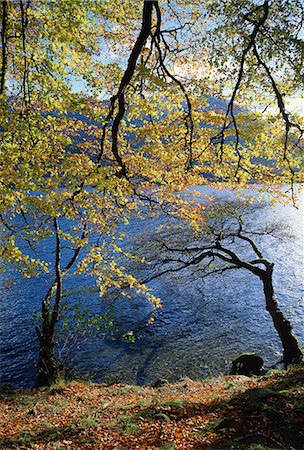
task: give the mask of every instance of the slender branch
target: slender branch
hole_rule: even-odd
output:
[[[60,241],[59,230],[58,226],[57,219],[53,219],[55,227],[56,239],[56,260],[55,264],[56,270],[55,278],[46,295],[42,303],[42,320],[43,328],[48,329],[55,326],[58,316],[58,311],[60,302],[59,293],[62,297],[62,288],[60,285],[58,289],[58,280],[61,284],[63,278],[68,272],[72,267],[76,261],[83,246],[81,245],[74,249],[74,253],[66,265],[63,270],[60,271],[60,248],[61,250]],[[56,295],[55,301],[55,305],[51,317],[49,309],[51,300],[54,295]],[[81,239],[82,240],[85,238],[87,225],[84,223]],[[39,332],[36,330],[38,337],[43,334],[37,326]]]
[[[170,248],[166,243],[162,243],[162,248],[172,253],[179,253],[185,255],[188,253],[193,252],[199,253],[186,261],[180,258],[168,257],[161,262],[165,265],[171,263],[179,264],[178,267],[170,267],[146,277],[141,283],[147,283],[167,273],[178,272],[191,266],[197,265],[204,260],[209,258],[213,260],[217,258],[229,264],[229,266],[225,266],[225,268],[216,269],[209,274],[229,269],[227,267],[243,269],[246,269],[261,278],[266,271],[254,265],[257,264],[257,260],[249,262],[240,259],[235,252],[225,247],[217,239],[216,243],[209,246],[199,247]],[[262,258],[258,261],[264,264],[267,271],[272,265]],[[205,270],[211,266],[209,261],[203,270]],[[247,241],[246,236],[244,240]]]
[[[231,258],[229,258],[222,254],[214,251],[206,251],[195,257],[186,262],[185,262],[180,261],[183,263],[179,267],[169,268],[157,273],[150,276],[141,281],[143,282],[141,283],[147,283],[167,273],[177,272],[194,265],[198,264],[205,259],[210,258],[214,259],[216,257],[229,263],[234,264],[234,263]],[[168,258],[167,262],[170,262],[170,259]]]
[[[54,218],[53,220],[55,232],[56,246],[55,272],[56,282],[56,293],[54,305],[51,317],[50,325],[51,333],[53,333],[57,322],[59,311],[60,302],[62,297],[62,284],[61,261],[61,248],[60,235],[60,231],[57,218]]]
[[[68,271],[69,271],[76,261],[78,257],[80,252],[83,247],[84,246],[80,245],[75,249],[74,248],[74,253],[73,255],[67,264],[62,271],[62,276],[65,276]],[[85,239],[86,236],[87,224],[84,224],[82,234],[80,239],[82,240]]]
[[[186,164],[186,169],[191,169],[193,166],[193,150],[192,152],[193,143],[194,125],[192,111],[192,106],[189,95],[185,87],[181,81],[169,71],[165,63],[165,58],[162,51],[160,44],[160,39],[162,36],[162,41],[168,49],[164,36],[160,33],[161,21],[161,14],[158,2],[156,2],[155,6],[157,17],[157,27],[155,35],[153,37],[159,56],[160,65],[162,69],[166,76],[170,78],[181,90],[185,98],[187,106],[187,111],[185,123],[186,127],[185,143],[188,151],[188,160]]]
[[[304,134],[304,130],[297,124],[291,121],[287,112],[286,111],[285,104],[282,95],[268,66],[262,59],[255,44],[254,44],[254,54],[257,60],[259,65],[263,67],[271,83],[277,102],[278,107],[282,117],[285,124],[285,130],[284,147],[283,160],[287,162],[288,168],[290,173],[291,191],[292,198],[294,205],[296,202],[294,188],[294,182],[295,172],[292,166],[292,164],[288,155],[288,146],[289,136],[291,128],[294,128],[298,130],[300,134],[297,140],[296,144],[291,147],[294,148],[300,143],[302,138]]]
[[[5,220],[1,212],[0,215],[0,219],[4,226],[13,234],[16,232],[14,228]]]
[[[226,117],[228,117],[230,111],[233,118],[234,103],[236,96],[241,84],[243,78],[244,72],[244,68],[247,55],[254,45],[258,34],[261,28],[266,21],[268,17],[269,11],[269,4],[268,0],[265,0],[264,4],[255,10],[263,8],[263,14],[259,21],[255,25],[249,40],[249,43],[243,51],[241,59],[240,66],[237,79],[230,101],[228,105]]]
[[[268,77],[271,82],[272,86],[277,102],[278,107],[283,119],[285,123],[285,130],[284,153],[284,159],[288,158],[287,157],[288,136],[291,128],[294,127],[300,132],[302,138],[304,131],[299,125],[295,123],[290,121],[289,116],[286,110],[283,98],[269,68],[265,62],[261,58],[258,52],[256,45],[254,45],[254,54],[259,64],[263,67],[266,72]]]
[[[2,3],[2,24],[1,33],[2,55],[2,61],[0,79],[0,94],[1,96],[4,92],[5,86],[5,78],[7,66],[7,31],[8,9],[8,5],[7,0],[3,0]]]
[[[23,80],[22,84],[23,98],[26,106],[30,100],[29,93],[28,62],[26,46],[26,29],[28,25],[28,9],[30,4],[30,0],[26,0],[28,1],[25,7],[22,0],[18,3],[20,4],[21,16],[21,33],[22,39],[23,61]]]
[[[242,240],[247,241],[251,246],[254,251],[259,258],[263,259],[263,255],[262,254],[255,244],[252,239],[251,240],[248,236],[244,236],[240,231],[237,235],[238,238]]]
[[[256,22],[252,32],[249,38],[249,42],[245,48],[242,53],[236,84],[235,85],[227,108],[223,126],[219,134],[211,139],[211,143],[220,137],[220,163],[223,160],[224,148],[225,131],[229,128],[232,123],[236,134],[235,150],[238,156],[238,160],[237,167],[235,174],[236,177],[241,164],[241,155],[239,151],[239,134],[238,127],[234,111],[234,105],[236,97],[243,79],[246,59],[248,54],[255,44],[256,39],[261,28],[267,20],[269,12],[269,1],[265,0],[263,4],[259,6],[252,11],[246,15],[247,17],[254,12],[257,12],[262,9],[263,10],[263,14],[260,19]],[[232,120],[227,124],[228,120],[231,115]]]
[[[282,49],[281,51],[280,43],[276,41],[276,40],[271,31],[264,25],[263,26],[263,30],[266,32],[261,34],[268,36],[267,37],[276,47],[287,59],[289,63],[300,78],[301,76],[301,72],[295,63],[288,54],[287,55],[285,51],[284,54]]]

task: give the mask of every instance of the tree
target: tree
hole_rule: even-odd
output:
[[[27,277],[50,271],[52,278],[50,288],[42,302],[42,325],[37,331],[41,346],[40,365],[49,374],[42,382],[48,382],[55,377],[53,345],[64,276],[75,268],[77,272],[94,274],[102,295],[111,286],[122,288],[132,286],[142,290],[154,304],[157,300],[116,262],[115,255],[120,255],[118,225],[147,208],[182,208],[185,214],[191,215],[188,206],[177,193],[188,186],[207,182],[215,186],[232,185],[241,188],[252,182],[262,183],[275,192],[277,187],[289,182],[293,201],[296,202],[294,184],[302,179],[303,150],[302,146],[303,118],[288,110],[287,98],[301,91],[302,62],[303,58],[299,16],[303,17],[303,7],[298,0],[257,3],[243,0],[235,4],[219,1],[184,1],[179,0],[131,2],[69,0],[57,3],[49,0],[2,0],[0,8],[1,41],[0,96],[1,132],[0,161],[1,165],[0,254],[3,268],[10,262]],[[50,240],[55,256],[43,259],[33,253],[39,243]],[[63,245],[71,247],[70,259],[65,266],[61,262]],[[278,112],[264,115],[268,104],[277,102]],[[214,97],[228,99],[224,103],[214,104]]]
[[[283,239],[287,237],[286,225],[278,223],[266,223],[262,225],[257,223],[257,213],[264,209],[267,204],[246,204],[242,202],[233,200],[220,201],[200,206],[201,218],[197,221],[194,229],[184,221],[159,232],[146,244],[147,258],[154,267],[154,272],[146,277],[144,281],[146,283],[167,273],[185,271],[194,268],[196,276],[205,277],[214,274],[221,274],[227,271],[238,269],[245,270],[258,277],[262,282],[266,308],[270,315],[283,347],[283,355],[285,366],[303,363],[303,351],[293,332],[290,321],[285,317],[276,299],[273,284],[273,276],[274,264],[266,259],[256,241],[269,237]]]
[[[1,5],[2,11],[1,132],[1,163],[2,167],[1,188],[1,259],[3,270],[10,262],[27,277],[38,275],[42,272],[50,273],[50,286],[41,303],[41,325],[36,327],[40,348],[37,370],[37,385],[50,384],[57,378],[58,366],[55,356],[55,338],[63,292],[63,282],[68,273],[87,273],[96,277],[101,296],[110,287],[118,287],[123,291],[131,286],[148,297],[154,303],[158,301],[143,287],[118,263],[122,256],[128,257],[115,243],[116,230],[120,220],[126,221],[138,208],[132,198],[132,187],[125,181],[116,176],[117,168],[115,161],[99,162],[100,144],[99,139],[100,127],[88,120],[79,119],[78,109],[95,106],[100,115],[107,107],[86,95],[78,95],[73,92],[72,85],[77,77],[86,80],[95,68],[93,77],[97,76],[99,64],[97,60],[102,30],[101,22],[107,11],[99,1],[84,5],[79,2],[44,2],[4,1]],[[42,260],[38,250],[44,241],[49,245],[49,254]],[[91,77],[87,84],[93,84]]]

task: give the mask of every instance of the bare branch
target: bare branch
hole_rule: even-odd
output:
[[[240,231],[237,235],[238,238],[242,240],[247,241],[251,246],[253,250],[259,258],[263,258],[262,254],[255,244],[252,239],[251,240],[248,236],[244,236]]]

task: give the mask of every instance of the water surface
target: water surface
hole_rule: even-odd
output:
[[[246,271],[239,270],[203,280],[182,274],[168,275],[151,282],[155,295],[162,299],[163,307],[158,313],[153,325],[145,326],[152,308],[146,300],[138,297],[130,300],[120,299],[115,300],[115,319],[119,332],[128,331],[136,337],[135,342],[117,339],[110,335],[104,337],[100,334],[96,339],[84,337],[75,342],[73,335],[65,344],[62,355],[74,376],[85,376],[100,381],[122,381],[143,384],[150,384],[163,377],[173,381],[185,376],[199,379],[207,376],[228,373],[231,359],[242,352],[258,352],[264,359],[266,365],[271,366],[282,358],[282,349],[270,317],[265,308],[262,286],[259,279]],[[33,386],[35,379],[34,365],[37,357],[38,342],[35,335],[33,314],[40,310],[41,301],[49,286],[50,276],[24,280],[9,267],[7,273],[1,273],[0,296],[0,382],[20,386]],[[274,284],[279,304],[292,323],[299,339],[304,346],[303,257],[303,198],[298,210],[290,206],[277,205],[266,212],[269,220],[281,219],[293,228],[294,237],[287,242],[266,241],[263,250],[267,258],[275,263]],[[65,282],[65,288],[73,290],[69,298],[73,301],[78,298],[92,311],[104,313],[110,306],[101,301],[95,289],[83,289],[93,284],[87,278],[70,276]],[[155,220],[150,222],[135,221],[126,228],[131,238],[144,232],[149,236],[149,229],[155,226]],[[256,219],[261,222],[265,219],[264,215]],[[46,246],[41,252],[49,251]],[[207,188],[200,188],[205,193]]]

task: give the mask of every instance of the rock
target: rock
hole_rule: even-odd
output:
[[[5,395],[14,394],[15,392],[11,385],[7,384],[4,384],[0,386],[0,396],[1,394]]]
[[[230,374],[233,375],[248,375],[246,376],[255,375],[260,375],[263,364],[263,359],[259,355],[252,353],[244,354],[239,356],[232,361],[232,368]]]
[[[167,384],[169,384],[169,381],[165,379],[162,379],[162,378],[158,380],[152,385],[152,387],[157,388],[164,386]]]

